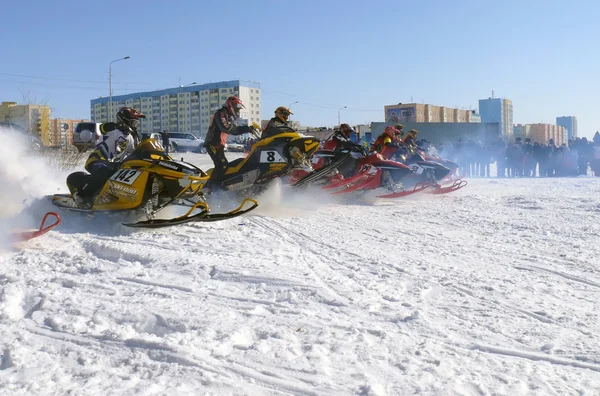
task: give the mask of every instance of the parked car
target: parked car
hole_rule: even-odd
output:
[[[16,133],[22,136],[26,139],[29,149],[34,152],[38,152],[43,149],[43,145],[40,137],[30,133],[22,127],[16,124],[8,122],[0,122],[0,128]]]
[[[163,139],[161,134],[157,132],[152,132],[154,133],[142,133],[141,135],[141,139],[144,140],[150,138],[152,138],[162,145],[164,144]],[[174,145],[171,141],[169,144],[169,153],[174,152]]]
[[[227,145],[227,151],[232,152],[244,152],[245,150],[245,148],[243,144],[235,142],[228,142]]]
[[[198,138],[194,135],[190,133],[169,132],[170,143],[172,151],[178,151],[182,152],[189,151],[195,152],[206,153],[207,151],[204,146],[204,140]]]
[[[77,148],[80,153],[95,147],[99,142],[102,135],[100,129],[100,123],[88,122],[81,122],[76,125],[73,135],[72,144]]]

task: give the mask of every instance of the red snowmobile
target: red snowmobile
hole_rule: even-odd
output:
[[[323,149],[316,152],[312,162],[314,171],[310,173],[303,170],[294,171],[288,179],[293,186],[317,185],[324,189],[331,190],[332,194],[336,195],[362,192],[379,188],[385,188],[391,192],[376,197],[381,198],[394,198],[406,196],[426,189],[430,186],[424,179],[416,180],[410,180],[414,172],[406,165],[398,162],[385,159],[381,154],[377,153],[368,154],[363,146],[351,144],[341,150],[335,151]],[[411,187],[407,188],[407,180]]]
[[[447,187],[443,187],[437,182],[448,176],[452,170],[437,162],[428,161],[420,154],[413,155],[403,163],[386,158],[386,154],[391,157],[395,152],[390,150],[381,154],[376,152],[368,154],[363,146],[347,143],[344,149],[336,151],[322,149],[315,153],[313,165],[314,172],[298,171],[292,174],[291,181],[293,186],[312,184],[320,185],[324,189],[332,190],[333,194],[346,194],[359,191],[371,190],[382,187],[388,189],[390,193],[376,196],[380,198],[395,198],[407,196],[425,190],[435,194],[441,194],[451,192],[463,187],[467,182],[461,181]]]

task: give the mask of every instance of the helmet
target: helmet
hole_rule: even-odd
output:
[[[412,129],[407,132],[407,135],[412,136],[414,138],[416,138],[416,136],[418,133],[418,131],[414,129]]]
[[[240,110],[245,107],[240,99],[236,96],[230,96],[226,101],[224,106],[230,115],[234,117],[235,118],[239,118],[240,114]]]
[[[347,124],[345,123],[340,125],[339,131],[346,139],[350,139],[349,138],[352,133],[355,133],[354,129],[350,126]]]
[[[123,107],[117,112],[116,116],[118,123],[124,124],[130,127],[136,131],[137,125],[137,120],[141,118],[146,118],[146,116],[137,110],[129,107]]]
[[[399,136],[401,136],[405,133],[401,130],[404,128],[404,125],[403,125],[399,123],[395,125],[395,128],[399,130]]]
[[[396,136],[397,135],[401,133],[397,128],[391,126],[387,126],[384,131],[384,135],[385,134],[392,139],[394,139]]]
[[[274,112],[278,119],[283,122],[287,123],[289,116],[293,114],[288,107],[280,106]]]

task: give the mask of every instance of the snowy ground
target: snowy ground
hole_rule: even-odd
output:
[[[40,238],[0,252],[0,390],[11,395],[74,394],[207,395],[597,395],[600,388],[600,178],[511,180],[472,179],[462,191],[443,196],[426,195],[370,204],[329,202],[317,193],[289,199],[285,189],[268,197],[254,215],[212,224],[192,224],[157,230],[129,230],[113,219],[98,221],[66,213],[59,228]],[[53,177],[44,177],[45,194],[62,187],[63,173],[51,173]],[[204,167],[211,161],[205,155],[187,154],[183,157]],[[7,207],[13,197],[2,192],[2,205]]]

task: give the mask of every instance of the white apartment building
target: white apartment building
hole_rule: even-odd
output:
[[[217,109],[221,107],[229,96],[236,95],[242,100],[246,109],[241,112],[240,118],[250,123],[254,122],[261,124],[261,91],[259,83],[239,80],[221,82],[172,88],[161,90],[113,96],[111,103],[109,98],[103,97],[91,100],[90,104],[91,118],[92,122],[102,122],[115,121],[115,115],[119,108],[126,106],[136,108],[148,117],[139,123],[139,132],[158,132],[164,130],[171,132],[190,132],[201,138],[206,135],[212,116]]]

